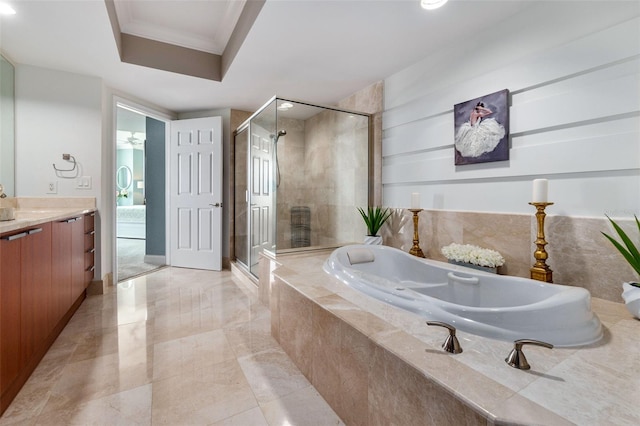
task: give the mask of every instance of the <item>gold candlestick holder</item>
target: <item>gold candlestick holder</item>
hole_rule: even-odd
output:
[[[418,257],[425,258],[425,257],[419,245],[419,239],[418,226],[419,220],[418,215],[423,209],[409,209],[413,214],[414,233],[413,240],[413,245],[409,252],[411,254]]]
[[[532,268],[530,268],[530,277],[533,279],[545,282],[552,283],[552,271],[546,263],[549,254],[545,250],[545,245],[547,245],[545,238],[544,230],[545,208],[550,205],[555,204],[551,202],[531,202],[528,204],[535,206],[537,210],[536,214],[537,224],[537,238],[535,241],[537,248],[534,253],[534,257],[536,261]]]

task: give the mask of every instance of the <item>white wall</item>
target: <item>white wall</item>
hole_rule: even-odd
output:
[[[16,172],[16,193],[20,196],[55,196],[47,193],[48,182],[56,182],[58,187],[57,196],[90,196],[99,197],[101,185],[101,170],[102,118],[102,81],[98,78],[24,65],[18,65],[16,73],[16,162],[18,166]],[[76,179],[68,179],[58,176],[52,166],[53,162],[60,168],[69,168],[72,164],[62,160],[62,153],[68,153],[74,156],[78,163],[80,176],[91,176],[92,182],[91,189],[77,189]],[[66,177],[75,173],[65,173]]]
[[[103,211],[102,183],[103,171],[101,159],[103,133],[102,116],[103,84],[99,78],[25,65],[16,65],[16,197],[96,197],[99,214]],[[77,189],[77,179],[67,179],[57,176],[52,166],[53,162],[60,168],[67,168],[72,164],[61,159],[64,152],[74,156],[78,163],[80,176],[91,176],[91,189]],[[96,241],[97,256],[101,256],[102,262],[96,266],[96,279],[102,279],[105,252],[103,241]],[[57,194],[47,194],[49,182],[57,182]],[[102,226],[98,235],[104,235],[105,230]]]
[[[409,207],[411,192],[421,192],[422,208],[492,212],[532,213],[533,208],[527,204],[531,198],[531,179],[543,177],[549,179],[549,199],[556,203],[548,212],[552,214],[602,217],[605,212],[618,217],[640,212],[640,35],[640,2],[590,2],[541,2],[498,27],[487,29],[481,36],[462,45],[450,46],[385,80],[385,111],[383,115],[383,197],[385,206]],[[460,166],[454,166],[454,130],[453,105],[506,88],[511,92],[511,144],[509,161]]]

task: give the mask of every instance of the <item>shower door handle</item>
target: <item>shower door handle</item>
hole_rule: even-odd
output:
[[[213,204],[209,204],[210,206],[215,207],[222,207],[222,203],[217,203]]]

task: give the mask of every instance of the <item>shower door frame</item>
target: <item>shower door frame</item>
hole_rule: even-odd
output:
[[[368,121],[367,173],[368,177],[367,200],[369,206],[375,201],[374,170],[374,149],[373,118],[372,114],[330,106],[320,105],[294,99],[280,97],[276,95],[271,98],[233,131],[234,154],[237,150],[236,137],[245,130],[248,132],[246,161],[247,179],[247,185],[245,202],[247,203],[246,216],[247,229],[246,256],[248,266],[237,257],[235,239],[236,233],[235,214],[236,202],[234,189],[236,176],[235,171],[236,157],[232,163],[232,173],[233,177],[230,194],[231,204],[233,211],[229,216],[234,218],[233,235],[230,242],[232,249],[231,257],[243,268],[252,275],[257,276],[251,269],[251,253],[252,249],[250,241],[253,230],[251,228],[250,208],[251,159],[250,145],[251,141],[251,122],[275,102],[279,101],[296,103],[307,106],[321,108],[325,110],[333,111],[366,117]],[[273,238],[276,239],[277,226],[277,210],[274,215],[273,232]],[[277,191],[273,190],[270,195],[274,198],[274,206],[277,206]],[[287,250],[296,252],[309,251],[308,247]],[[274,250],[270,253],[275,257],[277,253],[277,244],[274,240]],[[275,118],[276,134],[277,132],[278,112],[276,107]],[[272,170],[271,177],[276,176]],[[275,164],[272,160],[272,169]]]

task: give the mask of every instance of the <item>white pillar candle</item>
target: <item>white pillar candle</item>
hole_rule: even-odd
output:
[[[420,209],[420,194],[415,192],[411,194],[411,209]]]
[[[533,196],[532,202],[542,203],[547,202],[548,194],[548,179],[534,179],[533,182]]]

